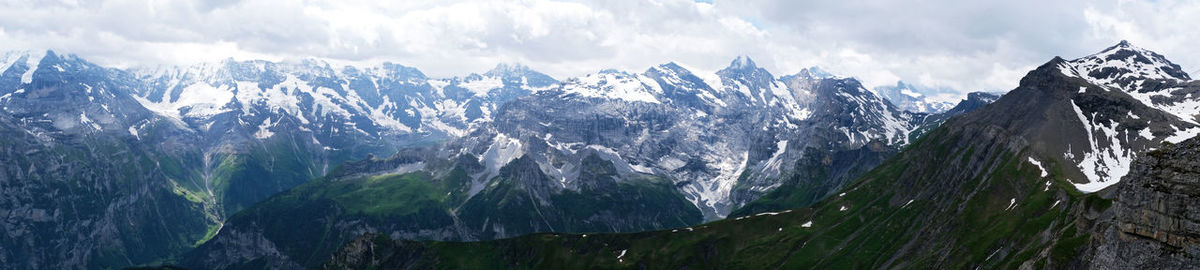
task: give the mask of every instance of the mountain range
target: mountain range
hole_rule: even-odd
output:
[[[807,72],[776,78],[747,58],[739,58],[714,75],[697,75],[674,63],[656,66],[638,74],[609,70],[565,81],[559,87],[524,96],[498,107],[491,121],[437,147],[403,152],[392,157],[347,164],[327,177],[288,191],[232,218],[220,235],[187,255],[185,265],[200,268],[298,268],[315,266],[342,244],[365,232],[384,234],[398,239],[472,241],[504,238],[539,232],[632,232],[688,226],[726,217],[732,210],[784,185],[820,183],[821,187],[807,190],[810,197],[793,202],[802,206],[826,196],[905,146],[921,127],[946,117],[900,111],[865,89],[854,79],[815,76]],[[397,203],[385,207],[347,198],[368,198]],[[852,157],[833,163],[823,163],[821,157]],[[388,194],[415,194],[422,199],[401,199]],[[314,233],[328,236],[319,240],[294,236]]]
[[[1056,57],[1026,74],[1019,86],[988,105],[947,120],[833,195],[808,206],[774,212],[760,212],[683,228],[628,234],[571,234],[547,233],[483,242],[419,242],[367,234],[345,245],[324,268],[359,267],[408,268],[434,267],[497,268],[828,268],[1119,269],[1182,269],[1196,266],[1196,201],[1197,150],[1198,84],[1165,56],[1122,42],[1098,53],[1073,60]]]
[[[609,70],[560,81],[521,65],[503,64],[485,73],[449,78],[430,78],[414,68],[390,63],[366,67],[333,67],[320,60],[281,62],[228,60],[191,66],[119,69],[99,66],[75,56],[46,52],[9,52],[0,57],[0,130],[7,136],[0,157],[7,165],[0,179],[4,235],[0,240],[0,264],[21,268],[99,268],[179,261],[207,267],[252,266],[313,266],[321,263],[342,244],[366,232],[418,240],[486,240],[542,232],[631,232],[689,226],[720,219],[782,187],[805,190],[803,197],[765,207],[804,207],[836,192],[949,117],[977,108],[995,98],[975,93],[956,111],[934,114],[904,111],[863,87],[856,79],[837,77],[814,68],[793,75],[775,76],[743,56],[715,74],[698,74],[672,62],[637,73]]]
[[[0,128],[1,191],[0,265],[4,268],[103,268],[167,264],[199,269],[300,268],[581,268],[585,267],[750,268],[1176,268],[1196,264],[1195,157],[1200,126],[1200,84],[1166,57],[1123,41],[1098,53],[1071,60],[1056,57],[1026,74],[1016,88],[1000,96],[976,91],[954,106],[937,105],[905,83],[868,90],[860,81],[812,68],[781,77],[740,56],[718,72],[696,72],[676,63],[656,65],[640,72],[610,70],[559,80],[519,64],[502,64],[485,73],[433,79],[415,68],[394,64],[334,67],[320,60],[278,62],[229,60],[183,67],[109,68],[55,52],[9,52],[0,57]]]

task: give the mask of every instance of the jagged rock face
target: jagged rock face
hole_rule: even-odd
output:
[[[545,174],[567,189],[575,189],[578,164],[583,156],[574,153],[583,148],[605,152],[605,158],[613,162],[621,175],[653,175],[671,179],[680,191],[702,211],[708,220],[724,217],[732,210],[778,187],[783,179],[795,173],[794,164],[810,151],[854,151],[870,144],[884,157],[909,142],[909,136],[924,119],[924,115],[903,112],[864,88],[855,79],[815,77],[807,73],[776,79],[748,58],[739,58],[713,76],[698,75],[672,63],[654,67],[641,74],[607,71],[565,81],[561,88],[549,90],[505,105],[496,111],[494,123],[450,144],[483,159],[493,169],[522,154],[534,156]],[[500,147],[497,142],[514,145],[517,149],[505,159],[493,160],[488,153]],[[859,164],[851,162],[838,164],[836,170],[844,170],[842,166],[870,167],[877,163]],[[851,179],[856,174],[840,174],[833,179]],[[818,175],[806,175],[819,182],[829,180]],[[478,180],[480,185],[487,183],[487,176]],[[832,180],[834,188],[844,181]]]
[[[71,56],[59,56],[52,52],[41,54],[22,54],[20,59],[6,67],[0,81],[0,99],[5,113],[19,119],[23,125],[46,132],[34,132],[41,134],[59,131],[76,134],[113,133],[131,135],[136,132],[136,125],[154,116],[142,107],[127,94],[139,86],[136,80],[122,71],[103,68]]]
[[[891,103],[867,90],[856,79],[823,79],[815,84],[815,97],[812,106],[814,113],[811,119],[812,128],[818,133],[826,132],[818,136],[821,144],[838,146],[843,149],[853,149],[865,145],[869,142],[877,140],[889,146],[902,146],[911,142],[909,135],[924,119],[928,114],[907,112],[895,107]]]
[[[1086,267],[1096,269],[1181,269],[1200,265],[1200,188],[1200,139],[1192,139],[1150,153],[1135,163],[1130,172],[1117,187],[1111,210],[1113,221],[1102,224],[1104,229],[1098,231],[1096,241],[1080,256]]]
[[[0,265],[17,269],[96,268],[143,263],[173,255],[189,248],[217,226],[216,210],[209,208],[191,184],[193,172],[178,166],[197,161],[193,134],[139,106],[129,93],[137,86],[135,78],[123,72],[99,67],[72,56],[60,56],[48,51],[44,54],[21,54],[4,66],[0,79],[0,138],[0,193],[3,197],[0,201]]]

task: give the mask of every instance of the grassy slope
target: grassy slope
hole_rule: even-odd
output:
[[[490,239],[501,237],[487,227],[488,224],[500,224],[507,232],[519,234],[550,231],[559,232],[637,231],[685,226],[699,223],[702,219],[701,213],[676,190],[668,180],[649,176],[631,176],[621,180],[613,164],[592,155],[582,162],[583,171],[576,181],[584,185],[578,190],[564,189],[555,191],[546,185],[558,185],[541,173],[532,159],[521,158],[507,165],[492,183],[457,210],[465,225],[474,228],[484,227],[481,238]]]
[[[233,215],[226,227],[257,230],[261,231],[264,237],[274,242],[287,257],[301,259],[302,265],[319,263],[339,246],[349,240],[339,229],[341,221],[351,221],[349,227],[358,222],[379,223],[398,223],[402,226],[417,226],[440,227],[449,226],[452,221],[444,206],[451,196],[437,196],[446,193],[442,179],[436,179],[426,173],[393,174],[335,180],[317,179],[291,189]],[[264,262],[250,261],[232,267],[239,268],[251,268]],[[208,248],[222,248],[203,245],[196,251],[202,251]]]
[[[798,161],[792,169],[794,173],[777,188],[765,194],[761,197],[733,211],[729,216],[736,217],[751,215],[756,213],[769,212],[806,207],[835,194],[840,188],[839,184],[849,184],[883,162],[889,157],[895,154],[895,150],[888,149],[882,145],[868,145],[860,149],[828,152],[813,148],[807,149],[802,159]],[[837,168],[844,171],[831,171]]]
[[[233,231],[259,231],[289,258],[299,259],[301,265],[320,265],[338,248],[369,227],[371,231],[392,232],[472,233],[493,223],[503,227],[510,232],[546,231],[545,227],[531,227],[527,224],[536,217],[541,217],[557,231],[587,232],[612,230],[616,226],[640,226],[625,224],[612,224],[613,219],[642,217],[643,226],[675,227],[699,223],[702,215],[671,186],[669,181],[655,178],[641,179],[608,180],[603,188],[587,188],[576,191],[551,192],[547,198],[550,204],[533,206],[529,187],[518,184],[523,173],[529,169],[518,166],[506,167],[498,179],[479,194],[466,201],[471,179],[467,170],[460,166],[453,166],[447,174],[435,176],[423,171],[403,174],[371,175],[337,179],[317,179],[288,190],[231,217],[226,229]],[[610,162],[597,163],[599,176],[616,175]],[[196,256],[218,252],[224,247],[204,245]],[[258,265],[270,265],[257,261],[247,261],[233,267],[238,268],[254,268]],[[464,219],[456,223],[451,211],[458,211]],[[483,231],[479,237],[490,237],[491,231]],[[458,226],[468,226],[469,230],[464,231]],[[671,214],[659,213],[668,210]]]

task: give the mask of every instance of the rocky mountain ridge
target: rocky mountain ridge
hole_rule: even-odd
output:
[[[8,194],[26,194],[9,198],[2,262],[34,268],[76,268],[139,264],[174,256],[214,237],[259,237],[256,232],[231,228],[235,214],[275,195],[326,174],[344,162],[397,153],[412,147],[430,147],[434,154],[418,154],[422,164],[408,162],[355,172],[365,184],[384,176],[400,190],[428,188],[418,178],[451,195],[430,197],[414,203],[450,203],[427,209],[487,212],[532,187],[541,189],[531,204],[511,204],[515,217],[534,214],[533,205],[593,197],[605,202],[638,202],[611,205],[649,218],[623,221],[613,213],[591,212],[602,218],[558,216],[509,230],[480,213],[474,221],[453,220],[464,215],[442,215],[452,225],[372,230],[414,231],[396,238],[431,239],[488,239],[541,231],[630,231],[681,226],[718,218],[773,189],[795,171],[790,165],[812,149],[831,152],[873,149],[876,156],[886,156],[912,141],[914,130],[932,123],[926,115],[903,112],[866,90],[856,81],[810,70],[778,78],[743,57],[715,74],[696,74],[672,62],[637,73],[605,71],[561,82],[520,65],[499,65],[489,72],[452,78],[429,78],[414,68],[391,64],[368,67],[335,67],[320,61],[274,62],[230,60],[193,66],[123,70],[98,66],[78,57],[48,53],[11,52],[0,59],[0,103],[3,107],[4,129],[15,137],[5,155],[14,163],[1,183]],[[653,216],[665,203],[677,207],[678,216]],[[853,177],[851,173],[836,177],[834,187]],[[483,229],[459,230],[453,224],[470,224]],[[621,197],[634,191],[654,191],[645,196]],[[421,228],[452,228],[441,232],[421,232]],[[71,202],[88,202],[89,213]],[[119,223],[136,224],[131,228],[117,228]],[[242,245],[266,242],[228,241]],[[479,203],[463,204],[478,196]],[[63,243],[52,247],[36,243]]]

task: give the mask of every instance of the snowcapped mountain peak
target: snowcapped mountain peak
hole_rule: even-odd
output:
[[[738,70],[753,70],[758,68],[754,61],[748,56],[743,55],[735,58],[727,68],[727,69]]]
[[[611,69],[604,69],[597,72],[599,74],[621,74],[628,75],[628,73],[624,71],[619,70],[609,68]]]
[[[745,56],[740,56],[733,60],[729,66],[721,70],[717,71],[717,74],[729,79],[742,80],[774,80],[773,76],[767,70],[757,66],[753,60]]]
[[[1066,62],[1074,71],[1064,71],[1065,74],[1084,78],[1098,85],[1117,88],[1127,91],[1146,88],[1146,83],[1178,82],[1191,80],[1190,76],[1178,65],[1171,62],[1161,55],[1152,51],[1137,47],[1126,41],[1121,41],[1120,43],[1095,54]]]
[[[31,83],[33,73],[37,68],[45,56],[55,54],[50,50],[45,51],[14,51],[6,53],[0,60],[0,66],[0,72],[3,72],[15,66],[23,66],[25,69],[21,77],[21,83]]]
[[[1058,120],[1077,127],[1077,141],[1064,143],[1049,151],[1076,165],[1081,173],[1076,176],[1076,188],[1084,192],[1094,192],[1116,184],[1128,173],[1133,159],[1138,155],[1156,147],[1163,142],[1177,142],[1200,134],[1200,97],[1194,94],[1200,91],[1181,68],[1155,52],[1137,47],[1127,42],[1121,42],[1098,53],[1070,61],[1057,57],[1040,67],[1022,80],[1022,85],[1042,85],[1038,81],[1061,75],[1082,80],[1065,80],[1073,83],[1057,87],[1019,87],[1018,90],[1044,91],[1048,89],[1064,100],[1057,103],[1061,111],[1076,115]]]
[[[18,62],[24,57],[26,56],[26,53],[22,51],[10,51],[4,53],[0,58],[0,72],[6,71],[10,67]]]
[[[667,62],[669,63],[662,64],[649,68],[646,72],[656,71],[676,73],[691,73],[691,71],[675,62]]]
[[[544,88],[552,86],[558,82],[558,81],[550,76],[532,69],[530,67],[517,63],[501,63],[481,76],[501,79],[505,86],[526,86],[532,88]]]
[[[763,104],[767,104],[778,99],[783,99],[787,100],[792,99],[784,84],[780,83],[771,73],[764,69],[756,66],[752,60],[744,56],[740,56],[732,62],[730,66],[717,72],[721,80],[721,86],[719,90],[728,93],[737,93],[744,99],[752,103]]]
[[[838,77],[817,66],[813,66],[802,70],[796,76],[804,76],[810,78],[816,79],[833,78]]]
[[[143,120],[147,112],[138,107],[128,105],[137,104],[127,95],[134,80],[127,73],[101,67],[71,54],[61,55],[49,50],[40,52],[10,52],[4,58],[6,67],[2,73],[4,91],[0,93],[0,113],[16,117],[22,121],[22,126],[34,133],[54,132],[66,132],[74,134],[88,134],[120,127],[123,131],[132,123]],[[52,137],[41,137],[48,142]]]
[[[274,66],[283,68],[286,73],[302,74],[316,76],[327,77],[336,76],[337,70],[329,63],[323,60],[312,58],[305,58],[293,63],[285,62]],[[267,70],[268,66],[272,66],[272,63],[264,60],[251,60],[245,61],[235,62],[238,68],[249,71],[255,71],[262,72]]]
[[[563,83],[562,89],[565,94],[575,94],[586,97],[616,99],[638,102],[661,103],[657,97],[662,91],[657,82],[648,77],[607,68],[597,73],[571,79]]]
[[[679,80],[685,80],[692,77],[700,78],[690,70],[674,62],[670,62],[668,63],[662,64],[648,68],[644,73],[645,75],[655,77],[661,77],[671,84],[680,84]]]
[[[381,77],[409,78],[420,79],[428,79],[428,77],[417,68],[389,62],[385,62],[381,65],[380,70],[384,72]]]
[[[1171,62],[1164,56],[1149,50],[1137,47],[1126,41],[1122,42],[1093,55],[1069,61],[1061,61],[1059,57],[1050,63],[1056,63],[1061,73],[1070,76],[1082,78],[1094,85],[1121,90],[1132,96],[1143,104],[1177,116],[1182,120],[1194,124],[1200,124],[1200,97],[1192,95],[1187,84],[1192,79],[1180,66]]]
[[[976,100],[981,101],[984,103],[991,103],[998,99],[999,97],[1003,95],[1002,93],[998,94],[985,92],[972,92],[968,94],[967,100]]]
[[[915,87],[913,85],[904,83],[903,81],[897,81],[896,87],[899,91],[903,95],[915,98],[920,98],[924,96],[924,95],[920,93],[915,91]]]
[[[499,63],[483,75],[495,76],[512,75],[520,75],[533,70],[519,63]]]
[[[0,65],[4,65],[5,68],[10,65],[15,64],[21,60],[24,59],[28,61],[40,61],[42,57],[55,53],[51,50],[38,51],[34,50],[15,50],[4,52],[0,57]]]
[[[73,54],[56,54],[53,50],[48,50],[42,53],[30,54],[27,60],[31,63],[36,61],[39,67],[52,68],[60,72],[64,72],[67,66],[86,67],[99,67]]]
[[[324,60],[316,58],[304,58],[299,61],[301,66],[317,68],[328,69],[332,69],[331,64]],[[261,62],[265,63],[268,61],[262,60],[257,60],[248,62]]]
[[[873,89],[877,94],[891,102],[900,109],[911,112],[932,113],[942,112],[950,109],[956,105],[950,102],[931,100],[923,93],[925,88],[901,81],[897,81],[896,86],[880,86]]]
[[[684,66],[674,62],[670,62],[649,68],[643,75],[657,82],[662,90],[663,98],[671,100],[676,103],[696,108],[707,113],[712,113],[714,108],[730,106],[724,99],[725,95],[714,90],[722,86],[721,79],[715,74],[696,73]]]

